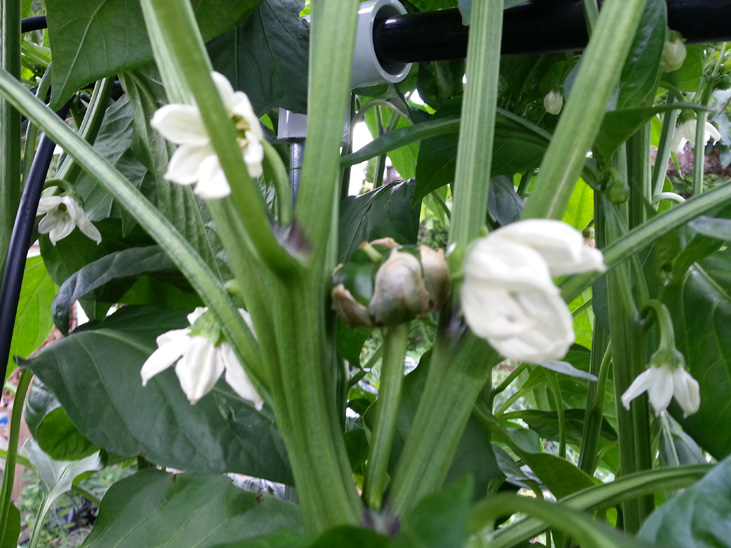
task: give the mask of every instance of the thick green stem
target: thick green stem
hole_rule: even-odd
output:
[[[369,508],[379,512],[381,506],[383,494],[388,481],[387,468],[389,461],[400,401],[402,383],[404,375],[404,363],[409,333],[409,324],[407,323],[383,329],[384,341],[383,345],[384,351],[379,389],[378,403],[376,407],[375,423],[371,438],[364,490],[364,497]]]
[[[627,144],[627,160],[628,180],[630,184],[629,219],[629,229],[643,224],[646,218],[647,208],[651,198],[651,178],[650,149],[651,127],[650,123],[646,123],[631,137]]]
[[[590,372],[598,377],[597,382],[589,385],[581,445],[581,450],[578,463],[579,468],[588,474],[593,475],[598,463],[598,452],[602,423],[604,419],[604,410],[606,387],[611,360],[611,351],[609,347],[609,338],[607,332],[599,326],[595,325],[593,334]]]
[[[312,249],[310,256],[312,263],[321,267],[323,272],[332,270],[333,265],[323,260],[329,241],[332,237],[332,213],[339,202],[340,159],[339,154],[343,126],[350,99],[350,75],[352,62],[356,21],[357,0],[313,0],[312,13],[308,99],[308,135],[295,214]]]
[[[523,213],[523,218],[547,218],[561,219],[585,162],[587,152],[593,144],[598,133],[610,98],[613,93],[646,4],[647,0],[606,0],[598,19],[597,25],[587,48],[584,53],[577,77],[539,171],[532,194]]]
[[[491,170],[499,73],[499,59],[502,28],[503,0],[485,0],[473,4],[466,65],[467,80],[462,108],[453,199],[453,214],[449,238],[450,242],[465,245],[478,236],[485,224],[487,209],[488,188]]]
[[[29,370],[22,369],[16,392],[12,411],[7,454],[2,482],[2,487],[0,491],[0,504],[2,504],[0,511],[0,526],[2,533],[0,537],[7,542],[10,539],[5,539],[5,535],[8,525],[8,520],[11,502],[11,497],[15,475],[15,469],[18,447],[19,435],[22,411],[27,391],[33,375]]]
[[[22,189],[21,182],[21,115],[8,100],[0,97],[0,282],[2,281],[10,240]],[[19,79],[21,67],[20,59],[21,39],[20,29],[21,5],[20,0],[3,0],[0,6],[0,66],[15,79]]]

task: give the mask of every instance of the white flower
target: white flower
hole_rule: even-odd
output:
[[[142,383],[144,387],[151,378],[174,364],[181,387],[191,403],[195,403],[212,389],[221,375],[225,371],[225,380],[240,397],[254,404],[257,409],[262,409],[263,401],[251,382],[229,343],[224,341],[217,344],[205,335],[193,335],[191,327],[182,329],[169,331],[159,336],[156,341],[158,348],[146,360],[141,370]],[[187,317],[191,326],[208,310],[204,308],[198,308]],[[241,314],[248,323],[248,313],[240,309]]]
[[[700,405],[700,396],[698,382],[681,366],[673,368],[666,365],[652,366],[639,375],[633,382],[621,398],[622,403],[626,409],[629,409],[631,401],[647,391],[650,403],[658,416],[666,410],[673,396],[683,410],[686,417],[697,412]]]
[[[601,252],[585,245],[579,232],[567,225],[558,221],[536,219],[518,222],[496,230],[487,237],[477,241],[468,254],[464,266],[464,280],[461,290],[461,302],[466,321],[476,335],[485,339],[507,359],[534,362],[559,359],[565,355],[575,338],[571,314],[552,280],[552,276],[605,269]]]
[[[99,231],[89,220],[83,209],[75,199],[69,196],[48,196],[40,199],[38,208],[37,215],[45,215],[39,222],[38,229],[41,234],[49,234],[50,241],[55,246],[56,242],[71,234],[76,226],[85,235],[99,244],[102,238]]]
[[[562,94],[558,91],[552,90],[544,97],[543,104],[545,109],[547,113],[554,115],[558,115],[561,111],[563,106],[564,99]]]
[[[672,151],[678,154],[682,153],[687,142],[694,144],[697,125],[696,119],[690,119],[676,127],[670,146]],[[722,136],[717,129],[710,123],[706,122],[704,128],[704,144],[712,140],[712,144],[720,140]]]
[[[161,133],[166,139],[181,146],[172,154],[165,178],[178,184],[187,185],[197,182],[195,193],[206,199],[216,199],[230,195],[230,187],[213,148],[197,106],[181,104],[170,104],[158,109],[151,121],[151,126]],[[245,93],[238,91],[234,91],[229,81],[221,73],[213,72],[211,74],[227,112],[237,129],[238,140],[249,175],[253,178],[261,176],[264,153],[262,144],[263,134],[259,121]]]

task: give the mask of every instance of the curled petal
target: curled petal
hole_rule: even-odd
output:
[[[56,221],[55,223],[48,233],[51,243],[55,246],[58,241],[66,237],[72,233],[75,227],[73,220],[67,215],[56,217]],[[40,230],[40,222],[39,224],[39,232]]]
[[[165,333],[157,338],[158,349],[153,352],[144,363],[140,373],[144,387],[151,378],[169,367],[179,360],[188,347],[190,339],[187,335],[188,329],[175,330]]]
[[[234,107],[236,107],[237,97],[230,82],[225,76],[220,73],[214,71],[211,72],[211,76],[226,110],[229,114],[234,113]]]
[[[535,326],[535,319],[524,310],[510,292],[499,285],[473,279],[465,279],[461,289],[462,307],[467,323],[476,335],[491,342],[496,338],[506,338],[516,336]]]
[[[155,129],[167,140],[179,145],[203,146],[209,143],[210,139],[206,131],[201,118],[199,109],[195,106],[179,104],[172,104],[164,106],[157,110],[149,124]]]
[[[212,342],[205,337],[191,336],[188,347],[176,366],[175,370],[182,388],[191,403],[195,403],[212,389],[223,371],[224,367]]]
[[[36,215],[41,215],[58,209],[58,206],[63,202],[63,198],[60,196],[48,196],[40,199]]]
[[[224,172],[221,166],[217,156],[213,155],[206,158],[200,165],[198,171],[198,183],[195,189],[195,193],[205,199],[219,199],[229,195],[231,191]]]
[[[673,396],[673,381],[671,373],[669,369],[665,367],[650,367],[652,383],[647,389],[649,401],[658,417],[667,408]]]
[[[679,367],[673,371],[672,375],[673,385],[673,393],[675,398],[682,409],[685,417],[697,412],[700,406],[700,394],[698,382],[683,368]]]
[[[264,158],[264,152],[263,147],[259,141],[248,137],[248,143],[244,149],[244,153],[243,157],[246,164],[249,176],[255,179],[262,175],[263,171],[262,166],[262,162]],[[247,137],[249,136],[249,132],[247,132]]]
[[[639,374],[621,397],[621,401],[625,409],[629,410],[631,401],[638,397],[642,394],[647,391],[654,381],[654,377],[652,376],[651,369],[647,369],[643,373]]]

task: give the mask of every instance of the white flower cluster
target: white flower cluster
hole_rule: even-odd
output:
[[[44,215],[38,226],[39,233],[48,234],[51,242],[55,247],[57,242],[71,234],[76,227],[86,236],[99,244],[102,238],[100,232],[89,220],[82,206],[71,196],[49,196],[40,199],[36,215]]]
[[[697,125],[696,119],[691,119],[677,126],[673,135],[670,147],[677,154],[681,154],[685,147],[686,143],[694,144]],[[710,141],[713,144],[721,139],[721,135],[717,129],[709,122],[705,122],[704,129],[704,135],[703,140],[704,144]]]
[[[476,335],[487,340],[502,355],[510,360],[535,362],[563,358],[575,339],[572,316],[551,277],[605,269],[601,252],[585,245],[582,235],[572,227],[559,221],[535,219],[517,222],[494,231],[486,237],[477,241],[467,255],[464,266],[464,280],[461,290],[461,304],[468,325]]]
[[[195,403],[210,391],[224,372],[226,381],[240,397],[250,402],[258,409],[262,408],[263,400],[256,390],[228,342],[215,341],[203,334],[193,334],[191,327],[169,331],[159,336],[156,340],[158,348],[146,360],[141,370],[142,383],[144,387],[151,378],[174,364],[181,387],[191,403]],[[191,326],[207,312],[207,308],[198,308],[186,317]],[[249,314],[240,308],[241,315],[250,323]]]
[[[172,155],[164,178],[182,185],[190,185],[196,183],[195,192],[204,199],[217,199],[230,195],[230,187],[213,147],[197,106],[182,104],[169,104],[159,109],[151,119],[151,126],[161,133],[165,139],[180,146]],[[264,153],[262,144],[263,134],[259,121],[246,94],[240,91],[234,91],[229,81],[220,73],[212,72],[212,77],[228,114],[237,129],[238,137],[237,141],[240,148],[250,176],[254,178],[261,176]]]

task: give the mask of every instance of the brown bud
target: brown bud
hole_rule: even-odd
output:
[[[424,245],[418,247],[421,258],[421,263],[425,285],[430,297],[430,309],[435,310],[441,308],[449,295],[451,287],[450,282],[450,272],[442,249],[435,250]]]
[[[375,283],[374,294],[368,309],[378,325],[393,325],[405,322],[429,312],[429,296],[422,275],[422,269],[419,260],[411,254],[393,249],[388,258],[380,267],[375,276]]]
[[[363,326],[372,327],[373,325],[370,319],[369,313],[367,308],[356,300],[343,284],[339,284],[333,288],[331,293],[332,299],[332,308],[346,324],[353,326]]]

